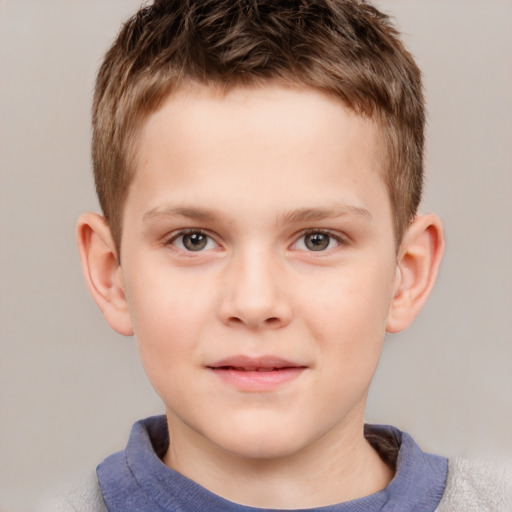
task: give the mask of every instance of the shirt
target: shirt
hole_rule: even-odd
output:
[[[166,466],[161,460],[169,445],[169,437],[165,416],[155,416],[138,422],[133,426],[126,449],[111,456],[97,467],[97,476],[104,500],[109,512],[196,512],[200,511],[253,512],[265,510],[276,512],[277,509],[263,509],[236,504],[216,495],[193,481]],[[391,426],[365,425],[365,436],[386,462],[395,468],[395,476],[386,488],[371,495],[339,504],[322,507],[303,509],[309,512],[403,512],[433,512],[439,503],[445,488],[448,466],[447,458],[424,453],[409,435]]]

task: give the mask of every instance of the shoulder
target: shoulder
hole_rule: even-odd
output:
[[[95,471],[91,473],[71,484],[64,485],[59,491],[54,492],[46,497],[40,504],[35,512],[108,512],[102,496]]]
[[[445,491],[436,512],[507,512],[512,510],[512,466],[486,460],[475,460],[464,458],[457,458],[449,461],[448,473]]]

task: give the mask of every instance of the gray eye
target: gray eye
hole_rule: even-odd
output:
[[[182,236],[182,243],[185,248],[190,251],[200,251],[204,249],[207,245],[209,238],[205,235],[199,232],[194,233],[184,234]]]
[[[330,236],[325,233],[318,232],[316,233],[309,233],[304,236],[304,241],[305,245],[309,250],[314,251],[320,251],[324,250],[329,247],[330,241]]]

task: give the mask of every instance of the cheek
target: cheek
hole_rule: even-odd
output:
[[[212,299],[206,286],[198,287],[189,279],[184,279],[165,268],[158,271],[137,274],[137,278],[127,284],[127,297],[141,361],[151,381],[155,384],[154,380],[171,378],[183,369],[183,362],[193,360],[194,354],[202,334],[210,324],[212,316]]]
[[[352,266],[346,269],[336,270],[314,281],[314,286],[305,284],[301,293],[303,310],[312,318],[323,319],[317,322],[318,327],[350,337],[360,337],[364,341],[363,333],[378,332],[385,333],[386,319],[392,295],[393,285],[394,269],[391,264],[386,266],[362,263],[358,267]]]
[[[200,324],[210,306],[212,299],[207,277],[178,269],[173,269],[165,259],[161,261],[157,258],[145,265],[140,262],[134,262],[134,268],[145,270],[131,273],[132,280],[126,284],[127,296],[135,332],[140,334],[144,338],[148,337],[160,339],[161,335],[168,336],[174,332],[178,338],[180,333]]]
[[[303,300],[302,309],[308,320],[309,328],[314,338],[318,341],[325,356],[325,364],[331,368],[335,367],[344,372],[345,377],[372,374],[378,361],[386,329],[387,316],[392,293],[392,277],[391,265],[384,269],[382,265],[371,265],[364,263],[359,268],[353,267],[348,272],[338,271],[323,282],[319,282],[315,293],[310,294],[310,300]]]

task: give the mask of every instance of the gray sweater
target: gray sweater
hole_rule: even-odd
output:
[[[512,512],[512,472],[489,462],[478,462],[465,459],[456,459],[449,461],[445,458],[423,452],[409,435],[393,427],[381,425],[365,425],[365,437],[387,463],[395,469],[395,476],[385,489],[366,497],[314,510],[325,512],[472,512]],[[260,509],[238,505],[223,499],[162,464],[161,458],[170,443],[165,416],[155,416],[138,422],[133,426],[126,449],[107,458],[98,468],[96,474],[92,474],[77,485],[60,494],[40,508],[39,512],[110,512],[178,512],[203,512],[208,511],[255,512]]]

